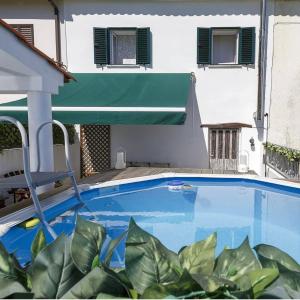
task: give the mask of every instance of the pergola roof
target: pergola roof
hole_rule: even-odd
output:
[[[0,18],[0,26],[1,26],[16,36],[19,40],[21,42],[27,47],[29,48],[38,55],[44,59],[53,67],[58,71],[62,73],[64,77],[64,81],[67,82],[72,79],[75,80],[75,78],[61,66],[59,65],[52,59],[43,52],[37,48],[26,41],[22,34],[17,31],[12,27]]]

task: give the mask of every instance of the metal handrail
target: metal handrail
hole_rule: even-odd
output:
[[[11,123],[16,126],[21,134],[22,144],[23,155],[24,175],[29,189],[31,194],[36,213],[42,224],[55,240],[56,236],[57,237],[56,233],[54,231],[47,222],[42,210],[39,200],[36,193],[35,188],[33,185],[33,183],[30,170],[30,165],[29,146],[26,131],[24,127],[19,121],[14,118],[6,116],[0,116],[0,122],[7,122]]]
[[[70,161],[70,155],[69,136],[66,127],[60,122],[56,120],[52,120],[41,124],[38,129],[36,133],[37,146],[38,144],[39,146],[39,140],[41,129],[45,126],[49,124],[54,124],[58,125],[63,132],[64,138],[65,157],[66,161],[66,166],[69,172],[72,172],[72,169]],[[40,147],[38,147],[37,154],[37,172],[41,171],[40,170]]]
[[[72,167],[70,161],[70,150],[69,139],[69,135],[66,128],[61,122],[56,120],[52,120],[44,123],[40,125],[36,133],[36,137],[38,145],[39,145],[39,139],[40,133],[42,128],[48,124],[54,124],[58,125],[63,132],[64,138],[65,158],[66,162],[66,166],[73,185],[75,194],[79,202],[85,206],[86,206],[81,197],[77,184]],[[37,172],[41,171],[40,170],[40,150],[38,146],[37,157]]]

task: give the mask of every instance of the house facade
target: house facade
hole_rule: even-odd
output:
[[[267,37],[268,47],[266,51],[265,71],[264,101],[258,109],[259,86],[260,70],[259,66],[261,9],[259,0],[167,1],[85,1],[75,0],[53,1],[32,0],[26,1],[12,1],[3,0],[1,4],[0,17],[11,24],[31,25],[34,36],[34,43],[50,56],[62,61],[71,73],[116,74],[160,74],[191,73],[191,81],[186,109],[186,121],[180,125],[151,125],[113,124],[109,126],[111,166],[115,165],[116,153],[119,149],[126,149],[127,161],[134,162],[160,164],[168,164],[173,167],[184,167],[222,169],[237,169],[239,155],[243,154],[249,160],[249,168],[260,174],[264,174],[263,161],[263,144],[266,138],[266,126],[263,115],[270,110],[269,102],[273,91],[271,85],[274,67],[272,69],[274,9],[281,1],[268,1],[267,12]],[[59,14],[60,30],[58,35],[56,19]],[[261,111],[261,117],[257,117],[257,110]]]
[[[300,28],[300,7],[296,0],[286,2],[277,2],[274,6],[274,24],[272,32],[273,36],[273,48],[270,90],[269,127],[267,137],[268,142],[274,145],[285,147],[285,151],[294,152],[300,150],[300,120],[298,115],[300,110],[299,79],[300,62],[299,58],[300,42],[298,38],[294,37],[298,35]],[[269,156],[267,173],[271,176],[284,176],[293,179],[300,180],[299,161],[290,161],[283,155],[270,151]]]

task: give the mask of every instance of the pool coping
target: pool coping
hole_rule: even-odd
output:
[[[180,177],[201,178],[218,178],[255,180],[260,181],[264,183],[268,183],[275,184],[281,186],[290,187],[300,189],[300,184],[292,182],[287,181],[283,181],[279,179],[267,178],[256,175],[242,174],[204,174],[188,173],[168,172],[158,174],[136,177],[124,179],[112,180],[103,183],[95,184],[85,184],[79,185],[80,192],[91,190],[97,188],[114,186],[119,185],[166,178]],[[30,204],[30,206],[20,209],[20,210],[7,215],[0,218],[0,236],[4,235],[10,228],[15,226],[28,219],[35,213],[34,206]],[[44,211],[49,209],[65,201],[69,198],[74,196],[74,192],[73,188],[69,188],[69,189],[46,199],[41,202],[42,210]]]

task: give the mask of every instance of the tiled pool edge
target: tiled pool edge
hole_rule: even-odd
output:
[[[300,190],[300,184],[292,182],[284,181],[276,179],[267,178],[256,175],[226,174],[205,174],[187,173],[168,172],[164,173],[124,179],[112,180],[102,183],[90,185],[88,184],[83,184],[79,186],[81,192],[86,191],[97,188],[101,188],[132,183],[147,181],[158,179],[178,177],[201,178],[218,178],[247,180],[251,180],[258,181],[264,183],[274,184],[280,186],[295,188]],[[0,218],[0,236],[1,234],[1,226],[6,228],[10,228],[26,220],[31,217],[35,212],[33,205],[31,205],[20,210],[12,213]],[[58,204],[63,202],[75,194],[71,188],[58,194],[50,197],[42,201],[41,204],[43,211],[50,209]]]

